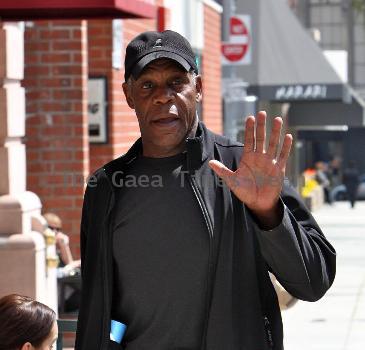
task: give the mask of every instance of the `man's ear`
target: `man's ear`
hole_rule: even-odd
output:
[[[123,91],[128,105],[131,109],[135,109],[134,101],[132,97],[131,90],[131,86],[126,82],[125,81],[122,85]]]
[[[201,76],[199,75],[197,75],[195,79],[196,95],[196,102],[198,103],[202,101],[202,89],[203,89]]]
[[[26,342],[27,343],[23,344],[20,350],[32,350],[34,349],[32,345],[30,344],[32,343]]]

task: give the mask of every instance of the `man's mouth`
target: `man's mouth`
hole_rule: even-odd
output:
[[[162,118],[154,120],[153,123],[154,124],[158,126],[173,126],[178,123],[179,119],[178,117],[168,117],[166,118]]]

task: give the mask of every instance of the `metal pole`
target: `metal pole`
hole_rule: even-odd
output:
[[[228,42],[230,37],[230,20],[231,16],[235,13],[236,9],[236,7],[235,0],[224,0],[223,3],[223,32],[222,30],[223,36],[223,41]],[[235,73],[235,67],[231,66],[227,66],[225,69],[226,74],[225,74],[224,78],[235,78],[236,74]]]
[[[347,45],[348,58],[347,63],[348,61],[348,83],[353,86],[354,86],[355,82],[355,65],[354,42],[354,15],[352,5],[352,0],[344,0],[345,4],[345,9],[347,12],[346,20],[347,30],[347,39],[348,47]]]

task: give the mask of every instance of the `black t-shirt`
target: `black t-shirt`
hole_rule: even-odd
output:
[[[128,350],[196,350],[200,348],[204,325],[208,271],[209,245],[209,235],[203,216],[186,175],[181,173],[181,167],[186,158],[184,153],[176,156],[164,158],[154,158],[140,157],[132,163],[123,181],[118,184],[120,188],[116,208],[113,236],[114,280],[114,289],[112,314],[113,318],[127,324],[127,330],[123,340]]]

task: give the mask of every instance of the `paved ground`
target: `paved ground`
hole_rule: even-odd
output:
[[[283,317],[285,337],[285,350],[365,350],[365,202],[358,202],[354,210],[350,209],[347,202],[338,202],[331,206],[325,206],[313,214],[314,215],[328,238],[335,248],[338,254],[336,279],[332,287],[322,299],[315,303],[298,302],[293,308],[283,312]]]

